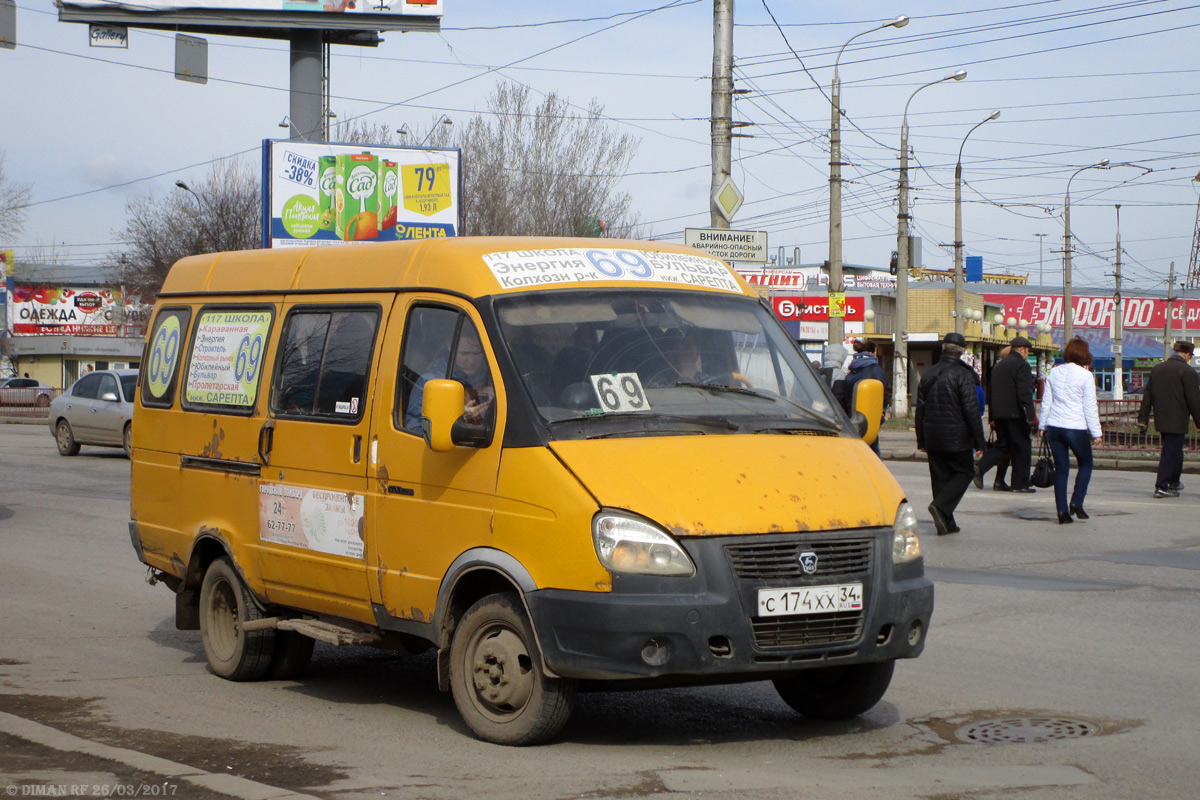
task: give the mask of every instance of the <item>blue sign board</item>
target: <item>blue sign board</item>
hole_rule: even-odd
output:
[[[967,256],[965,259],[965,282],[982,282],[983,278],[983,260],[981,256]]]

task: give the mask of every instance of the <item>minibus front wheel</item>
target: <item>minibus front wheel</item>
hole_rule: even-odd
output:
[[[249,631],[245,630],[244,623],[262,618],[262,614],[227,557],[214,559],[205,571],[200,594],[200,626],[205,654],[210,667],[217,676],[236,681],[253,681],[263,677],[271,665],[275,650],[275,631],[271,628]]]
[[[535,744],[550,738],[560,731],[571,715],[578,684],[574,679],[550,678],[545,673],[531,623],[518,597],[510,593],[498,593],[481,598],[465,614],[455,630],[451,644],[450,679],[453,698],[462,718],[477,736],[492,743],[517,746]]]
[[[894,659],[889,661],[845,665],[804,670],[791,677],[773,680],[775,687],[781,698],[796,711],[811,718],[827,720],[849,719],[865,712],[876,705],[882,698],[890,685],[894,669]]]

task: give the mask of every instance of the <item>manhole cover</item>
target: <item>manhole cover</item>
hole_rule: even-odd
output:
[[[1101,730],[1094,724],[1078,720],[1050,717],[1017,717],[990,720],[968,724],[958,729],[954,735],[962,742],[983,744],[1004,743],[1040,743],[1048,741],[1079,738],[1099,734]]]

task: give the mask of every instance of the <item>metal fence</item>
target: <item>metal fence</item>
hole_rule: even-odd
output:
[[[1141,404],[1141,399],[1127,400],[1102,399],[1097,401],[1099,414],[1103,432],[1103,442],[1098,448],[1106,450],[1157,452],[1161,449],[1161,439],[1153,424],[1153,416],[1145,433],[1140,430],[1138,424],[1138,414]],[[1200,451],[1200,435],[1194,425],[1190,425],[1184,444],[1185,451]]]
[[[63,393],[63,389],[42,386],[42,387],[0,388],[0,416],[44,418],[48,416],[49,405],[53,399]]]

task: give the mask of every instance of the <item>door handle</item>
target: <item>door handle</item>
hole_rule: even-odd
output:
[[[361,461],[362,451],[362,435],[353,435],[352,454],[353,463],[358,463]]]
[[[275,427],[275,419],[266,421],[260,430],[258,445],[258,453],[261,464],[266,465],[269,461],[270,455],[273,449],[273,438]]]

